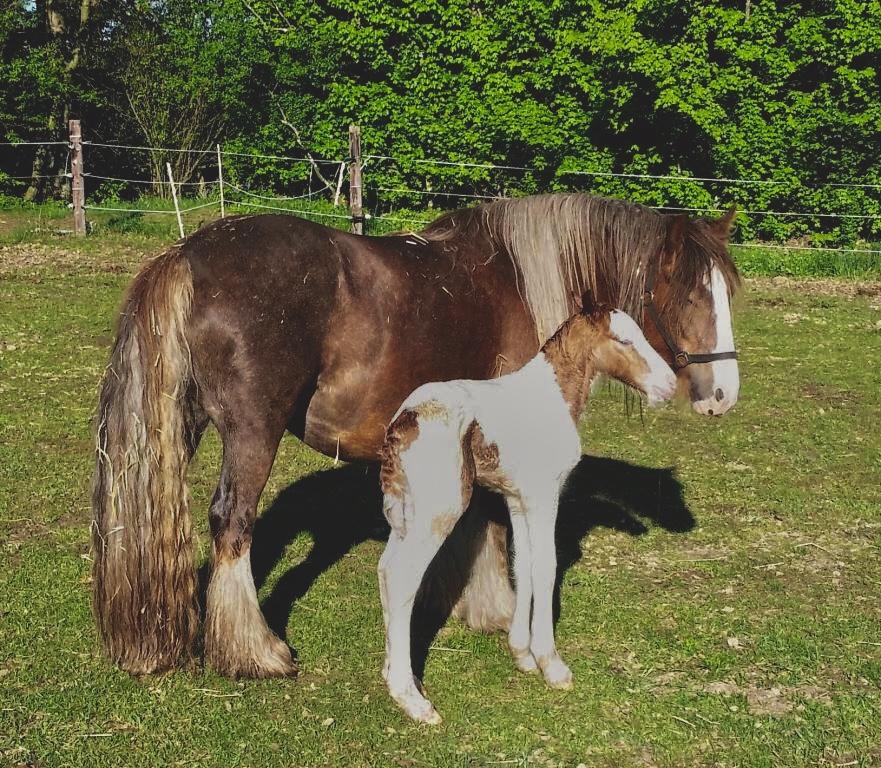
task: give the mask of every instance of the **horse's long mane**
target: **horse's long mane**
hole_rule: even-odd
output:
[[[659,258],[674,217],[631,202],[571,192],[501,200],[445,214],[420,233],[428,240],[440,241],[483,233],[489,237],[495,248],[508,254],[517,269],[521,294],[535,322],[540,343],[544,342],[572,312],[573,298],[587,291],[604,294],[639,321],[648,265]],[[674,267],[676,279],[671,282],[671,311],[705,277],[714,262],[721,266],[731,291],[737,286],[737,273],[723,241],[711,233],[712,221],[688,219],[683,231],[683,247]]]

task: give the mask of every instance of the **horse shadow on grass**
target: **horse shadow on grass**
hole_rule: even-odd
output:
[[[303,532],[309,534],[314,544],[306,557],[281,575],[261,607],[271,628],[284,639],[293,604],[309,591],[314,581],[364,540],[386,541],[389,529],[382,514],[382,498],[379,488],[378,467],[354,464],[320,471],[294,482],[277,496],[256,523],[251,554],[255,582],[259,588],[280,561],[289,543]],[[555,619],[559,614],[559,586],[563,576],[581,557],[581,541],[593,529],[600,526],[638,536],[647,533],[650,524],[675,533],[692,530],[696,521],[684,501],[682,487],[672,468],[649,468],[611,459],[584,456],[570,477],[561,500],[557,525],[558,578],[555,593]],[[464,588],[470,567],[489,519],[507,523],[507,511],[500,495],[476,492],[474,501],[436,557],[427,574],[413,617],[413,667],[417,677],[422,675],[428,649]]]

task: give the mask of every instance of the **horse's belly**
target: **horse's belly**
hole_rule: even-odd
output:
[[[360,388],[338,389],[319,385],[308,406],[303,439],[310,447],[327,455],[349,461],[356,460],[378,461],[387,423],[393,414],[388,409],[369,403]]]
[[[346,284],[341,286],[339,299],[325,341],[322,369],[306,412],[303,439],[309,445],[327,455],[349,460],[378,460],[387,427],[402,401],[422,383],[463,378],[489,378],[520,366],[534,353],[535,337],[531,320],[524,311],[517,313],[519,298],[496,289],[474,293],[472,273],[451,273],[445,281],[446,293],[430,283],[404,281],[398,277],[380,276],[392,286],[377,298],[378,278],[371,283],[371,290],[356,291]],[[497,304],[511,308],[505,312],[499,311]]]

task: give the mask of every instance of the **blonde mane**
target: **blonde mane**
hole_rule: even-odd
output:
[[[573,299],[587,292],[605,296],[617,307],[640,319],[648,264],[656,262],[662,252],[673,217],[634,203],[582,193],[564,193],[500,200],[443,215],[421,233],[427,240],[442,241],[484,233],[498,251],[504,251],[511,259],[517,271],[519,291],[534,320],[539,343],[543,344],[572,313]],[[720,263],[732,290],[736,285],[736,270],[722,242],[713,247],[712,238],[706,238],[707,220],[688,220],[683,235],[680,281],[688,291],[714,263]]]

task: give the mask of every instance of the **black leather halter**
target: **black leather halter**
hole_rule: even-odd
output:
[[[737,354],[735,350],[725,352],[703,353],[690,353],[680,349],[664,324],[656,308],[654,298],[654,286],[658,267],[656,263],[654,267],[650,267],[646,278],[644,298],[644,306],[673,357],[673,367],[675,371],[696,363],[708,363],[721,360],[737,359]]]

